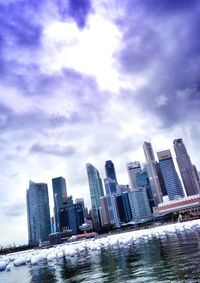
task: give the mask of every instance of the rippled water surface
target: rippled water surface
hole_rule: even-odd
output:
[[[78,253],[74,256],[64,257],[60,259],[54,259],[48,262],[46,258],[34,265],[29,262],[25,265],[17,267],[12,266],[10,273],[5,271],[0,272],[0,282],[11,283],[19,282],[20,283],[29,283],[80,282],[150,282],[200,282],[200,224],[186,229],[176,230],[172,233],[159,233],[159,227],[151,238],[146,234],[136,238],[128,242],[120,242],[120,235],[114,245],[102,245],[101,249],[90,251],[86,250]],[[123,233],[121,236],[130,238],[130,233]]]

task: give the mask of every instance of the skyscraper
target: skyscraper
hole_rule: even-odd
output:
[[[132,219],[132,214],[129,200],[128,193],[129,192],[125,192],[121,194],[116,196],[117,205],[118,209],[119,218],[121,223],[126,223],[131,221]]]
[[[117,180],[115,170],[114,164],[111,160],[107,160],[105,164],[105,167],[106,177],[108,177],[116,181],[117,184]]]
[[[167,195],[167,191],[166,188],[162,174],[160,167],[160,166],[159,162],[156,162],[156,169],[160,185],[161,189],[162,195],[165,196]]]
[[[59,212],[59,216],[60,228],[61,232],[63,232],[67,230],[71,230],[71,233],[74,234],[80,234],[81,232],[80,228],[79,228],[84,222],[84,218],[83,207],[81,203],[76,203],[78,204],[67,205],[61,208]]]
[[[181,183],[177,174],[171,154],[170,150],[166,150],[157,153],[159,161],[160,167],[165,184],[167,192],[168,195],[170,200],[174,200],[178,198],[183,197],[184,195]]]
[[[147,196],[146,189],[144,188],[138,188],[128,193],[131,210],[132,211],[133,221],[138,222],[149,220],[152,218],[152,215],[149,203]]]
[[[129,185],[123,185],[117,184],[116,186],[117,194],[121,194],[125,192],[128,192],[130,189]]]
[[[200,189],[197,177],[193,166],[184,144],[182,138],[178,138],[180,139],[176,139],[173,141],[174,149],[176,154],[176,158],[177,162],[180,172],[183,182],[186,192],[187,196],[195,195],[196,194],[200,193]]]
[[[112,178],[108,178],[110,177],[104,179],[105,188],[107,199],[110,222],[116,226],[117,228],[119,225],[119,221],[120,223],[118,212],[116,200],[116,196],[117,192],[116,188],[116,184],[115,180],[111,179]]]
[[[29,189],[27,189],[26,197],[27,199],[27,207],[28,225],[28,229],[29,245],[32,246],[37,246],[43,242],[44,241],[48,241],[49,239],[49,235],[51,232],[51,223],[50,218],[49,201],[47,184],[43,183],[35,183],[31,181],[29,183]]]
[[[93,223],[96,228],[98,228],[100,225],[100,216],[99,212],[100,202],[100,197],[104,196],[102,182],[98,171],[92,164],[88,163],[87,162],[86,167],[89,185],[90,194],[92,207]]]
[[[66,182],[64,178],[62,177],[52,178],[53,195],[54,203],[54,210],[55,224],[56,232],[59,232],[59,211],[63,206],[63,204],[67,202],[67,197]]]
[[[145,155],[146,161],[147,161],[146,166],[150,184],[151,189],[154,201],[155,206],[159,206],[157,205],[162,202],[162,193],[156,168],[156,163],[152,147],[151,143],[147,142],[144,142],[143,147]]]
[[[104,196],[100,198],[101,212],[101,222],[102,226],[110,223],[110,221],[108,209],[107,197],[105,196]]]
[[[150,207],[152,212],[153,212],[153,208],[155,205],[154,206],[154,201],[150,185],[150,183],[146,168],[145,166],[142,171],[143,172],[138,172],[136,176],[137,188],[146,188],[147,195],[149,202]]]
[[[135,189],[137,188],[137,184],[136,177],[137,173],[141,173],[142,169],[141,171],[141,166],[139,161],[134,161],[136,162],[131,162],[127,163],[127,169],[129,178],[130,186],[131,189]]]

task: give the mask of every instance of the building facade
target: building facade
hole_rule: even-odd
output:
[[[117,195],[116,198],[118,211],[120,222],[120,224],[130,222],[132,219],[132,214],[131,210],[130,205],[128,194],[129,193],[125,192],[120,195]]]
[[[67,205],[60,209],[59,214],[60,231],[63,232],[72,230],[71,231],[71,233],[75,235],[78,234],[82,233],[81,229],[79,228],[84,222],[84,217],[83,208],[81,203],[77,203],[79,204]]]
[[[66,182],[64,178],[62,177],[52,178],[53,195],[54,205],[54,212],[55,224],[55,228],[56,232],[59,232],[59,211],[67,201],[67,195]]]
[[[94,227],[98,228],[99,226],[100,228],[100,214],[99,210],[100,206],[100,197],[104,196],[102,182],[98,171],[92,164],[88,163],[87,162],[86,167],[87,173],[89,186],[91,202],[92,206],[92,214]]]
[[[49,234],[51,234],[51,226],[50,215],[49,202],[48,189],[47,184],[43,183],[35,183],[31,181],[29,183],[29,189],[28,189],[26,194],[27,204],[28,232],[29,244],[31,246],[37,246],[41,244],[42,242],[50,240],[49,239]]]
[[[137,187],[140,188],[141,188],[141,187],[146,189],[148,199],[151,210],[153,213],[153,207],[155,206],[152,192],[151,190],[149,178],[147,172],[146,167],[141,171],[143,172],[137,173],[136,177]]]
[[[184,196],[183,189],[177,173],[175,168],[173,160],[171,154],[170,150],[165,150],[157,153],[161,170],[162,174],[165,184],[169,200],[172,200],[177,199]]]
[[[198,180],[193,166],[189,155],[188,154],[185,146],[182,139],[180,137],[179,139],[175,139],[173,142],[174,148],[176,154],[176,158],[177,162],[180,172],[185,189],[187,196],[195,195],[196,194],[200,193],[200,188]]]
[[[156,169],[158,177],[159,182],[160,184],[162,195],[165,196],[167,195],[167,192],[164,180],[162,174],[160,167],[160,166],[159,162],[156,162]]]
[[[143,222],[152,219],[152,214],[149,203],[147,195],[146,190],[145,188],[138,188],[128,193],[131,210],[133,218],[132,220],[135,222]]]
[[[106,177],[109,178],[110,178],[116,181],[116,185],[117,183],[117,179],[115,169],[114,164],[111,160],[107,160],[105,164],[105,169]]]
[[[101,214],[100,212],[101,216],[101,225],[103,226],[110,223],[109,213],[108,208],[107,198],[108,197],[104,196],[100,198]]]
[[[132,189],[138,188],[137,187],[136,175],[139,173],[141,173],[142,169],[141,171],[141,166],[139,161],[134,161],[136,162],[131,162],[127,163],[127,170],[129,178],[130,186],[131,190]]]
[[[159,206],[157,205],[162,202],[162,192],[159,180],[158,175],[156,168],[156,163],[152,147],[151,143],[147,142],[144,142],[143,147],[146,160],[146,164],[145,164],[147,171],[148,176],[153,197],[155,206]]]
[[[105,188],[107,199],[108,208],[110,223],[114,224],[117,227],[119,227],[119,223],[120,223],[117,206],[116,199],[117,190],[116,188],[116,184],[115,180],[112,179],[108,177],[104,179]]]
[[[117,194],[121,194],[125,192],[128,192],[130,189],[129,185],[127,185],[117,184],[116,186]]]

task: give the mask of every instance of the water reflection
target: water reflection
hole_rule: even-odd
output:
[[[160,237],[155,237],[150,240],[141,239],[136,242],[129,243],[126,247],[118,243],[112,248],[108,247],[98,251],[86,252],[70,258],[58,260],[56,259],[49,263],[45,260],[36,265],[21,266],[20,268],[13,268],[9,275],[5,272],[0,274],[0,282],[13,283],[17,282],[24,283],[42,283],[83,282],[88,283],[92,282],[99,283],[132,282],[147,283],[163,282],[168,283],[175,282],[192,283],[200,282],[200,230],[194,229],[190,231],[186,230],[184,234],[177,231],[177,234]]]
[[[62,279],[72,279],[74,280],[69,282],[81,282],[86,279],[87,279],[88,273],[90,273],[92,269],[92,265],[90,259],[90,257],[82,257],[82,256],[78,258],[75,257],[68,260],[64,260],[62,264],[61,266],[60,264],[60,274]]]
[[[46,283],[50,282],[53,283],[57,282],[56,273],[56,268],[53,266],[52,266],[45,261],[44,262],[40,262],[39,265],[34,265],[30,266],[30,272],[31,278],[30,283]]]

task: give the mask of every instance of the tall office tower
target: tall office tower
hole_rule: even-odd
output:
[[[100,198],[101,214],[101,222],[102,226],[110,223],[109,213],[108,210],[107,198],[108,197],[104,196]]]
[[[140,188],[142,187],[146,189],[147,195],[149,202],[150,207],[152,212],[153,212],[153,207],[155,206],[154,203],[153,195],[151,190],[149,178],[147,172],[146,167],[144,167],[142,171],[143,172],[137,173],[136,177],[137,187]]]
[[[165,150],[157,153],[161,170],[164,180],[167,191],[168,197],[169,195],[169,200],[174,200],[178,198],[183,197],[184,195],[181,183],[177,174],[171,154],[170,150]]]
[[[114,180],[110,178],[105,178],[104,180],[106,195],[107,197],[108,209],[110,221],[113,224],[117,227],[119,227],[119,222],[120,222],[117,208],[116,199],[117,190],[116,189],[116,184],[115,180]]]
[[[117,184],[117,180],[115,170],[114,164],[111,160],[107,160],[109,161],[106,161],[105,166],[106,177],[108,177],[116,181],[116,185]]]
[[[151,219],[152,218],[152,214],[147,196],[146,189],[144,188],[139,188],[134,190],[133,190],[128,193],[130,205],[132,213],[133,219],[131,219],[135,222],[147,221]]]
[[[117,194],[121,194],[125,192],[128,192],[130,189],[129,185],[121,185],[117,184],[116,186]]]
[[[141,172],[142,170],[141,171],[141,166],[139,161],[137,161],[133,162],[127,163],[127,169],[130,183],[130,187],[131,189],[135,189],[137,188],[136,175],[136,174]]]
[[[174,149],[176,154],[176,158],[177,162],[180,172],[183,182],[186,192],[187,196],[195,195],[196,194],[200,193],[200,189],[197,178],[196,177],[195,171],[191,161],[190,157],[187,152],[186,148],[183,142],[182,138],[178,138],[180,139],[176,139],[173,141]]]
[[[102,181],[99,174],[98,170],[91,164],[87,163],[86,166],[87,173],[89,185],[90,195],[91,199],[92,209],[93,223],[95,228],[98,228],[100,225],[100,217],[99,213],[100,201],[100,197],[104,196],[103,190]]]
[[[49,201],[47,184],[43,183],[35,183],[31,181],[29,183],[29,188],[26,193],[27,205],[28,227],[29,245],[32,246],[37,246],[43,242],[49,240],[49,235],[51,232],[51,223],[50,218]]]
[[[144,142],[143,147],[145,155],[146,161],[147,161],[146,166],[149,179],[150,183],[150,185],[153,196],[155,206],[159,206],[157,205],[162,202],[162,193],[156,168],[156,163],[152,147],[151,143],[147,142]]]
[[[88,216],[88,210],[86,206],[85,208],[84,198],[79,198],[75,199],[75,204],[81,204],[83,209],[84,217],[84,219],[85,221]]]
[[[128,192],[125,192],[120,195],[117,195],[116,198],[118,210],[119,218],[121,223],[126,223],[131,221],[132,219],[132,214],[130,206],[130,204],[128,196]]]
[[[54,203],[54,208],[55,226],[56,232],[59,232],[59,211],[63,206],[63,204],[67,202],[67,197],[66,182],[64,178],[62,177],[52,178],[53,195]]]
[[[79,228],[84,222],[84,217],[83,208],[81,203],[76,203],[78,204],[67,205],[63,207],[59,210],[59,216],[60,230],[61,232],[65,232],[67,230],[71,230],[72,234],[78,234],[82,233],[81,229]]]
[[[163,196],[167,196],[167,192],[164,180],[162,174],[160,167],[160,166],[159,162],[156,162],[156,168],[159,181],[162,193]]]
[[[107,196],[110,195],[116,194],[117,192],[117,186],[115,180],[108,177],[109,178],[105,178],[104,180],[105,190]]]

